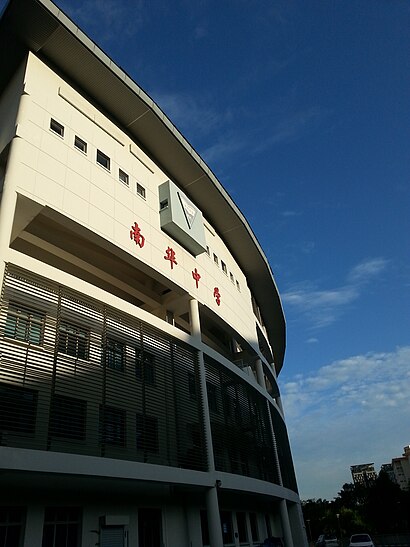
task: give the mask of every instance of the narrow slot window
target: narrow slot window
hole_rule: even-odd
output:
[[[218,256],[214,253],[213,255],[214,263],[219,266],[219,261]]]
[[[110,170],[110,158],[102,152],[101,151],[97,149],[97,154],[96,159],[97,163],[103,167],[108,170]]]
[[[221,261],[222,272],[223,271],[227,276],[228,272],[227,267],[224,261]]]
[[[63,138],[64,136],[64,126],[55,120],[51,118],[50,123],[50,130],[57,134],[58,135]]]
[[[119,181],[121,182],[127,186],[129,186],[129,177],[127,173],[120,169],[119,170]]]
[[[233,283],[235,282],[233,273],[231,271],[229,274],[231,282]]]
[[[208,245],[206,247],[206,253],[210,258],[210,249]]]
[[[168,199],[166,199],[160,202],[160,211],[164,210],[164,209],[168,208]]]
[[[74,145],[75,148],[79,150],[85,154],[87,153],[87,143],[79,137],[77,136],[75,136]]]
[[[139,183],[137,183],[136,186],[136,191],[138,195],[144,199],[146,199],[146,191],[145,187],[144,187]]]
[[[240,286],[239,281],[236,280],[236,286],[238,291],[242,290],[240,288]]]

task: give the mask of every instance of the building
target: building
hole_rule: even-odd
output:
[[[377,479],[377,474],[374,468],[374,463],[363,464],[355,465],[351,466],[351,472],[354,485],[359,485],[367,487],[371,485]]]
[[[395,483],[397,482],[395,476],[392,464],[390,463],[385,463],[387,464],[382,464],[381,467],[379,474],[379,476],[384,473],[384,474],[388,476],[391,482]]]
[[[209,168],[153,101],[49,0],[9,0],[0,20],[0,469],[0,545],[9,547],[126,546],[130,547],[256,545],[268,535],[283,536],[287,547],[306,545],[296,481],[277,380],[285,355],[285,323],[279,295],[268,262],[247,222]]]
[[[410,487],[410,445],[404,447],[403,455],[401,457],[393,458],[392,463],[393,472],[397,483],[402,490],[408,490]]]

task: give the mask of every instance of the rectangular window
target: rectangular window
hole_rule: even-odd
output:
[[[259,536],[257,520],[257,514],[255,513],[249,513],[250,525],[251,529],[252,541],[254,542],[259,540]]]
[[[236,280],[236,286],[238,291],[240,291],[240,286],[239,281]]]
[[[129,177],[127,173],[120,169],[119,170],[119,181],[121,182],[127,186],[129,186]]]
[[[147,384],[154,385],[155,383],[155,356],[149,352],[136,348],[135,353],[136,379],[141,380]]]
[[[218,257],[214,252],[213,257],[214,263],[217,265],[219,265],[219,261]]]
[[[221,511],[220,514],[221,526],[223,538],[223,544],[234,543],[233,536],[232,517],[230,512],[226,511]]]
[[[209,545],[210,543],[209,534],[208,521],[207,514],[206,510],[202,510],[200,511],[201,523],[201,527],[202,541],[203,545]]]
[[[146,199],[146,191],[145,187],[144,187],[139,183],[137,183],[136,186],[136,190],[138,195],[144,199]]]
[[[168,199],[166,199],[160,202],[160,211],[164,210],[164,209],[168,208],[169,202],[168,204]]]
[[[221,261],[222,272],[223,271],[227,276],[228,272],[227,267],[224,261]]]
[[[52,131],[61,137],[64,137],[64,126],[55,120],[51,118],[50,123],[50,130]]]
[[[38,345],[42,345],[45,319],[45,314],[41,312],[27,308],[15,303],[9,303],[4,335],[7,337]]]
[[[234,276],[232,272],[229,273],[229,274],[231,282],[234,283],[235,283]]]
[[[81,528],[81,510],[78,508],[62,507],[46,507],[45,509],[43,530],[42,547],[79,547],[81,542],[80,538]]]
[[[217,386],[208,382],[207,383],[207,388],[208,402],[209,410],[214,412],[218,412],[217,395]]]
[[[26,433],[33,434],[35,430],[37,407],[37,401],[38,395],[37,391],[7,384],[0,384],[0,431],[8,431],[16,433]]]
[[[195,375],[192,373],[188,373],[188,387],[190,398],[190,399],[195,400],[197,400],[197,388],[196,384]]]
[[[75,136],[74,145],[75,148],[86,154],[87,152],[87,143],[79,137],[77,136]]]
[[[58,342],[58,351],[65,354],[83,359],[88,359],[89,349],[89,331],[66,322],[61,322],[59,327]]]
[[[23,524],[25,517],[25,510],[20,507],[0,507],[0,547],[19,547],[22,543],[21,541],[22,537]]]
[[[101,444],[124,447],[126,438],[125,432],[126,422],[126,415],[124,410],[107,406],[100,406],[100,434]]]
[[[97,154],[96,159],[97,163],[103,167],[108,170],[110,170],[110,158],[102,152],[101,151],[97,149]]]
[[[237,522],[238,534],[238,538],[240,543],[244,543],[248,541],[247,532],[246,517],[246,513],[244,512],[237,512],[236,514]]]
[[[106,344],[106,349],[105,353],[106,359],[106,366],[111,369],[123,371],[125,362],[125,345],[122,343],[113,339],[108,338]]]
[[[210,249],[208,245],[206,247],[206,253],[209,257],[210,255]]]
[[[153,453],[158,453],[159,449],[158,436],[158,422],[157,418],[150,416],[140,414],[136,414],[136,444],[137,450],[141,450]]]
[[[86,428],[86,419],[87,405],[86,401],[60,395],[54,395],[51,407],[50,430],[51,437],[79,440],[85,440]]]

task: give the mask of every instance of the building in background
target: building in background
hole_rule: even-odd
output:
[[[392,458],[392,466],[396,482],[402,490],[408,490],[410,487],[410,445],[404,447],[404,451],[402,457]]]
[[[269,535],[284,537],[286,547],[306,545],[296,482],[277,381],[285,352],[285,323],[279,295],[266,258],[246,220],[206,164],[150,98],[49,0],[10,0],[0,19],[0,464],[0,533],[6,545],[54,547],[100,546],[125,547],[256,545]]]
[[[377,477],[377,474],[374,468],[374,463],[365,463],[367,464],[362,464],[350,466],[353,482],[355,485],[359,485],[367,487],[374,483]]]
[[[392,464],[390,463],[386,464],[382,464],[381,467],[379,474],[379,476],[383,473],[387,475],[392,482],[395,483],[397,482],[395,476]]]

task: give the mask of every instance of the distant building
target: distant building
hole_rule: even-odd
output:
[[[377,474],[374,468],[374,463],[368,463],[364,464],[355,465],[351,466],[351,472],[354,485],[362,485],[366,487],[370,486],[377,478]]]
[[[391,463],[385,463],[387,464],[382,464],[381,467],[379,474],[379,477],[381,473],[385,473],[393,483],[397,483],[394,472],[393,467]]]
[[[396,481],[402,490],[408,490],[410,486],[410,445],[404,447],[404,452],[402,456],[392,459],[392,467],[395,478]]]

